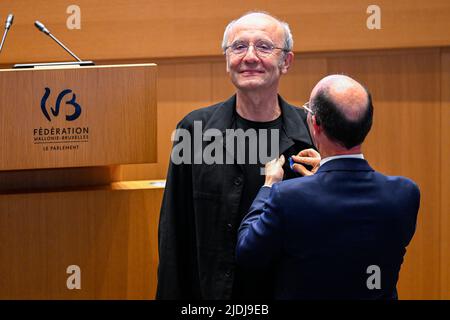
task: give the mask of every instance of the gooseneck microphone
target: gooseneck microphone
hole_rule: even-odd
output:
[[[35,21],[34,25],[35,25],[38,30],[49,36],[59,45],[67,52],[73,57],[80,62],[84,62],[78,57],[62,43],[55,37],[51,34],[51,33],[45,26],[45,25],[38,21]]]
[[[14,19],[14,15],[13,14],[9,14],[7,17],[5,25],[5,29],[2,40],[0,44],[0,53],[2,49],[8,32],[10,28],[12,25]]]
[[[14,15],[13,14],[9,14],[7,17],[5,26],[6,27],[4,28],[9,30],[12,25],[14,19]]]
[[[45,26],[44,24],[36,20],[34,24],[37,29],[50,37],[60,46],[74,58],[78,61],[62,62],[58,62],[38,63],[16,64],[12,67],[17,68],[31,68],[50,67],[54,67],[77,66],[91,66],[96,64],[92,61],[83,61],[77,56],[55,37],[51,33]]]

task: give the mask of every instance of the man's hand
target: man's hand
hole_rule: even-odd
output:
[[[270,187],[275,183],[282,181],[284,173],[284,171],[282,167],[285,163],[285,159],[283,155],[281,155],[278,159],[274,159],[265,164],[265,176],[266,174],[265,182],[264,186],[268,186]]]
[[[291,156],[295,163],[292,165],[292,169],[298,173],[304,176],[310,176],[316,173],[320,165],[321,156],[316,150],[312,149],[306,149],[299,152],[296,156]],[[311,166],[313,169],[309,170],[301,163]]]

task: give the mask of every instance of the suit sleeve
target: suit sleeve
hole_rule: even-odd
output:
[[[279,193],[277,184],[273,184],[272,188],[266,187],[261,188],[250,209],[249,212],[242,222],[238,232],[238,238],[236,252],[237,263],[245,267],[256,268],[262,268],[266,267],[279,256],[282,246],[282,214],[280,206]]]
[[[408,216],[409,228],[406,229],[410,232],[407,234],[405,242],[406,242],[405,246],[409,244],[415,232],[417,223],[417,218],[420,206],[420,190],[418,186],[414,181],[407,179],[407,181],[410,185],[410,194],[409,199],[404,200],[408,207],[406,211],[410,214]]]
[[[156,299],[178,299],[193,298],[192,275],[195,273],[193,261],[196,254],[191,252],[195,246],[191,245],[193,236],[195,232],[191,223],[193,212],[192,187],[192,173],[190,164],[177,164],[173,163],[171,158],[169,162],[169,166],[164,194],[161,207],[158,234],[159,263],[158,268],[158,282],[156,295]],[[175,141],[174,147],[178,144]],[[180,125],[176,127],[179,129]]]

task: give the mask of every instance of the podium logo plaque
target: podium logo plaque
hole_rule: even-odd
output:
[[[74,92],[71,99],[64,104],[74,107],[74,112],[70,115],[66,115],[66,121],[73,121],[77,119],[81,114],[81,107],[76,101],[76,95]],[[59,114],[61,106],[61,103],[64,97],[73,91],[69,89],[66,89],[60,92],[56,100],[55,108],[50,107],[51,114],[56,118]],[[51,121],[51,118],[49,114],[46,106],[48,98],[51,94],[51,90],[46,86],[45,92],[41,100],[41,109],[44,115],[48,121]]]

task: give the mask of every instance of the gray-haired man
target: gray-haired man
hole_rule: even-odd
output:
[[[157,299],[207,299],[262,298],[271,296],[271,273],[269,269],[256,273],[237,268],[235,261],[235,250],[238,227],[264,181],[263,168],[266,160],[254,154],[268,153],[274,158],[282,154],[288,157],[312,146],[304,112],[288,104],[278,94],[280,77],[287,72],[293,60],[292,36],[288,25],[265,13],[253,12],[232,21],[225,30],[223,44],[227,70],[237,93],[227,101],[191,112],[177,126],[178,131],[192,135],[209,132],[221,133],[213,139],[203,139],[201,151],[194,147],[183,151],[182,158],[190,160],[182,163],[171,161],[168,172],[167,183],[161,210],[159,230],[159,262]],[[222,152],[228,157],[226,162],[212,162],[198,161],[211,148],[215,157]],[[238,144],[224,144],[223,149],[210,147],[215,143],[234,141],[230,136],[237,139]],[[175,152],[183,141],[175,139],[172,160]],[[285,180],[297,175],[286,168]],[[247,133],[244,139],[239,139],[239,133]]]

